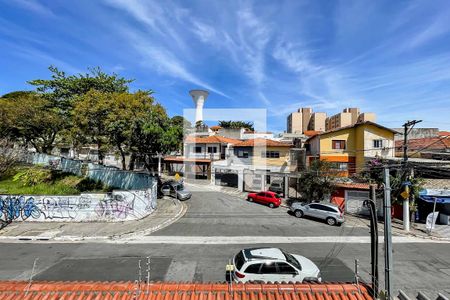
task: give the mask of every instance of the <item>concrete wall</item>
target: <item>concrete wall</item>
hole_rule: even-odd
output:
[[[143,218],[153,212],[156,208],[156,182],[152,187],[145,190],[123,191],[116,191],[106,194],[85,194],[70,196],[24,195],[20,196],[0,195],[0,220],[5,221],[9,220],[15,221],[65,222],[118,221],[135,220]]]

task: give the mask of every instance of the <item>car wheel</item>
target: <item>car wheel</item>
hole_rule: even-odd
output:
[[[336,220],[334,218],[330,217],[329,216],[326,220],[327,224],[331,226],[335,225],[336,224]]]
[[[303,211],[299,210],[295,210],[294,215],[295,213],[295,217],[299,218],[303,217],[304,214]]]
[[[273,203],[269,203],[269,207],[272,208],[276,207],[275,206]]]

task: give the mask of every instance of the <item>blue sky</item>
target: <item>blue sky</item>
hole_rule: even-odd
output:
[[[211,92],[204,108],[267,108],[268,129],[277,132],[285,130],[286,118],[289,113],[304,105],[333,115],[346,107],[357,106],[366,111],[377,113],[379,123],[391,127],[398,127],[409,119],[423,119],[422,127],[437,127],[450,130],[450,1],[439,1],[328,1],[188,1],[82,0],[74,1],[0,0],[0,95],[15,90],[31,89],[26,80],[49,77],[48,65],[54,65],[69,73],[86,72],[88,67],[100,66],[106,71],[135,79],[131,89],[154,89],[156,98],[167,108],[170,115],[183,114],[183,109],[194,107],[188,91],[195,88],[203,88]]]

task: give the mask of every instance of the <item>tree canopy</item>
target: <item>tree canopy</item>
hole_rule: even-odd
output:
[[[247,129],[251,131],[254,131],[254,125],[252,122],[238,121],[226,121],[222,120],[218,122],[218,125],[224,128],[238,129],[243,128]]]
[[[122,157],[122,168],[126,169],[126,156],[131,155],[129,167],[133,169],[135,159],[141,159],[150,171],[155,155],[180,149],[183,136],[183,127],[192,125],[181,116],[169,117],[163,106],[154,100],[152,91],[142,91],[130,92],[128,84],[133,81],[114,74],[107,74],[99,68],[90,69],[90,74],[68,75],[55,67],[49,67],[52,74],[51,79],[39,79],[28,82],[36,87],[36,91],[19,91],[9,93],[0,98],[1,136],[25,144],[31,144],[38,152],[51,153],[53,146],[61,141],[70,142],[73,148],[94,143],[98,149],[100,164],[107,152],[115,151]]]

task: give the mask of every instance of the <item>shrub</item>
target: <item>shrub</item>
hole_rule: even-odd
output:
[[[23,186],[34,186],[38,184],[52,181],[52,174],[51,170],[42,168],[38,166],[34,166],[23,170],[21,170],[13,177],[13,181],[17,181],[21,182]]]

